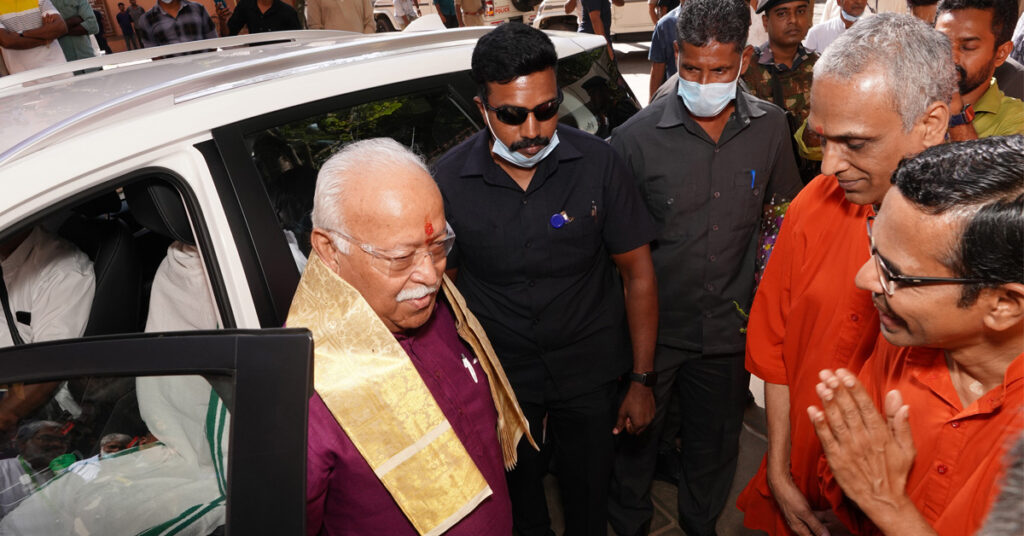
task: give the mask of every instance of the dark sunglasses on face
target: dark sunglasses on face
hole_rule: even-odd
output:
[[[485,107],[489,110],[495,112],[497,119],[503,123],[511,125],[519,125],[525,122],[531,112],[538,121],[545,121],[550,119],[556,115],[563,100],[563,95],[560,89],[557,97],[551,100],[545,102],[531,109],[517,106],[505,105],[497,107],[493,107],[487,102],[486,97],[481,97]]]

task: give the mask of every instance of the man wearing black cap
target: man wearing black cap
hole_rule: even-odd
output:
[[[750,93],[759,98],[775,103],[786,112],[791,134],[795,134],[809,114],[809,100],[813,74],[813,66],[820,55],[803,47],[801,41],[805,38],[811,23],[812,11],[809,0],[760,0],[756,12],[762,14],[761,21],[768,34],[768,41],[755,47],[751,63],[742,77]],[[802,158],[797,154],[803,182],[808,182],[818,174],[820,162]],[[809,146],[818,142],[805,139]]]

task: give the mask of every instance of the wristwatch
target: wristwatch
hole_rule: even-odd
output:
[[[975,117],[975,113],[972,105],[968,105],[958,114],[952,115],[949,120],[949,127],[954,127],[971,123]]]
[[[630,372],[629,377],[630,381],[639,383],[644,386],[651,387],[655,386],[657,381],[657,373],[654,371],[647,371],[649,372],[640,373]]]

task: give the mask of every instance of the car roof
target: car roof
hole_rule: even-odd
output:
[[[0,79],[0,167],[60,139],[64,139],[89,130],[109,116],[144,112],[144,107],[156,101],[177,105],[215,95],[230,94],[268,82],[363,62],[443,51],[446,57],[452,49],[467,59],[478,38],[492,28],[482,27],[455,30],[374,34],[309,30],[228,37],[126,52],[28,71]],[[548,32],[561,56],[600,46],[604,42],[597,36],[559,32]],[[438,74],[468,68],[468,62],[447,62],[438,66]],[[73,71],[101,69],[84,75],[70,76]],[[211,117],[210,128],[218,125]]]

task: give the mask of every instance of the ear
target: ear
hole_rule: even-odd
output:
[[[482,99],[478,96],[475,96],[473,99],[476,105],[481,116],[481,120],[486,121],[486,115],[487,111]]]
[[[310,239],[312,248],[324,263],[336,273],[339,271],[338,261],[336,256],[338,253],[331,238],[327,232],[319,228],[314,228],[311,234]]]
[[[987,310],[983,319],[986,326],[994,331],[1004,332],[1024,324],[1024,283],[1008,283],[994,289],[983,291],[983,293],[990,293],[991,307]]]
[[[935,146],[944,142],[946,133],[949,127],[950,110],[948,104],[940,101],[935,101],[928,106],[925,112],[915,128],[919,128],[923,129],[923,136],[922,141],[925,147]]]
[[[1014,48],[1013,41],[1008,41],[996,48],[994,59],[994,67],[997,68],[1003,64]]]
[[[742,75],[750,66],[751,59],[753,55],[754,50],[753,46],[748,44],[744,49],[741,55],[741,66],[740,74]]]
[[[766,11],[761,17],[763,27],[766,32],[768,31],[768,14]]]

